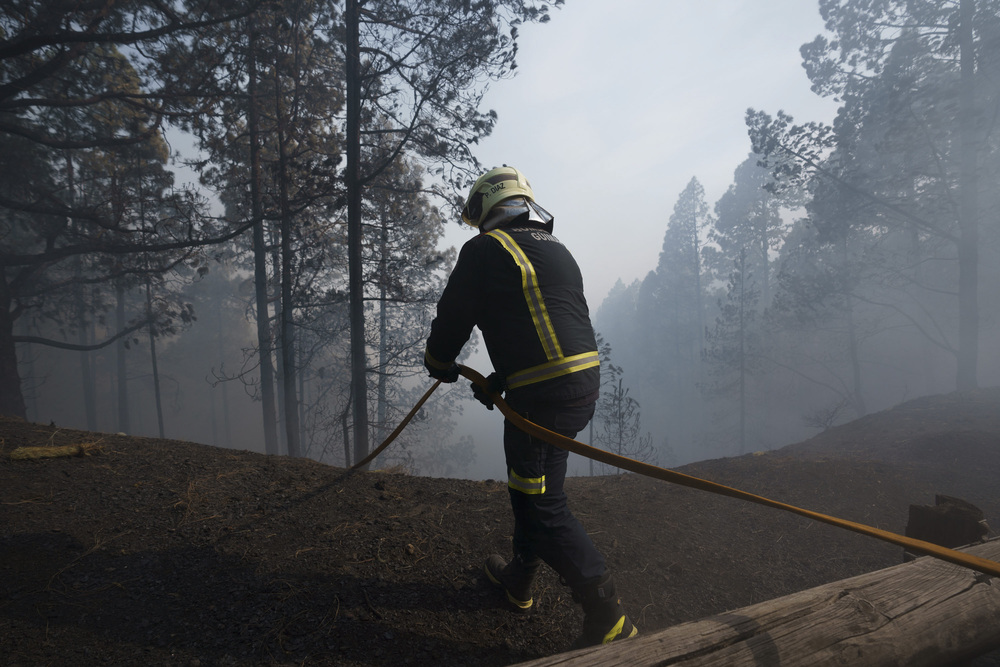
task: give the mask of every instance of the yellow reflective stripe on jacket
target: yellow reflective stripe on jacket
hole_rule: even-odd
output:
[[[522,278],[522,289],[538,335],[547,359],[551,361],[562,359],[562,352],[543,299],[535,270],[528,257],[510,235],[500,230],[493,230],[487,234],[499,241],[512,257],[520,270]]]
[[[509,469],[509,475],[508,484],[509,488],[531,495],[537,495],[544,494],[546,489],[545,482],[545,476],[538,478],[530,478],[522,477],[513,471],[513,469]]]
[[[513,373],[507,379],[507,388],[512,389],[594,367],[599,366],[600,362],[598,351],[588,352],[548,362]]]
[[[426,362],[435,368],[442,370],[448,370],[454,362],[445,363],[439,361],[431,355],[429,351],[425,347],[425,353],[424,358]]]

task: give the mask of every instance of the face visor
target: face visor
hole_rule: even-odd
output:
[[[550,234],[552,230],[554,217],[546,210],[535,202],[522,196],[516,196],[498,203],[491,209],[486,219],[480,223],[479,228],[481,232],[487,232],[505,225],[522,216],[527,215],[526,221],[541,224]]]

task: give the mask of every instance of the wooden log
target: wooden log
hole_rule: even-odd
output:
[[[13,450],[9,455],[12,460],[32,460],[46,458],[54,458],[89,455],[97,449],[97,445],[93,443],[86,443],[79,445],[51,446],[39,446],[19,447]]]
[[[904,665],[911,667],[947,665],[979,656],[1000,647],[1000,580],[929,556],[901,565],[847,579],[697,621],[690,622],[628,640],[521,663],[521,667],[570,667],[647,666],[720,667],[780,665],[784,667],[827,665],[871,666]],[[961,550],[989,559],[1000,560],[1000,539]]]

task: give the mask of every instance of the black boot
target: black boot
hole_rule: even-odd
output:
[[[486,561],[484,568],[486,575],[492,583],[503,588],[509,601],[521,610],[529,609],[533,603],[531,592],[531,584],[540,565],[539,558],[526,563],[518,554],[508,564],[499,555],[493,554]]]
[[[585,616],[582,633],[572,645],[573,649],[609,643],[614,641],[636,637],[638,631],[623,611],[620,599],[616,593],[614,582],[610,574],[607,573],[601,577],[589,580],[573,588],[573,598],[582,604]]]

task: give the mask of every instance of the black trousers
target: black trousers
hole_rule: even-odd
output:
[[[566,584],[573,587],[603,575],[606,569],[605,559],[568,507],[564,486],[568,452],[532,437],[505,419],[504,430],[504,444],[508,475],[510,499],[514,517],[513,551],[528,563],[539,558],[553,568]],[[515,410],[530,421],[572,439],[590,421],[594,412],[594,402],[579,406],[516,406]]]

